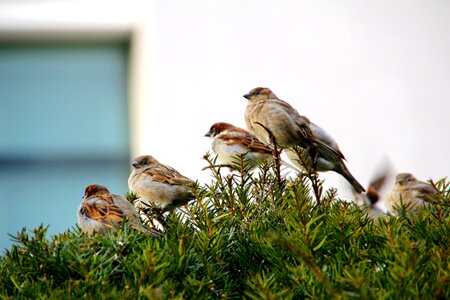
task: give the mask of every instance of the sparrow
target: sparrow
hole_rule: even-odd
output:
[[[205,135],[206,137],[210,137],[212,149],[222,163],[231,167],[235,167],[238,162],[237,156],[243,155],[245,160],[253,170],[260,162],[274,159],[273,153],[274,153],[273,149],[263,143],[253,134],[246,130],[224,122],[219,122],[213,124]],[[282,164],[295,170],[297,170],[297,168],[282,160],[281,161]]]
[[[408,173],[401,173],[396,176],[396,180],[395,184],[393,188],[386,196],[386,200],[385,202],[388,212],[395,214],[395,207],[399,207],[402,202],[404,206],[405,205],[412,207],[410,209],[416,210],[422,206],[427,206],[432,203],[437,191],[435,187],[428,183],[417,180],[412,174]]]
[[[361,208],[366,210],[370,218],[374,219],[380,216],[384,215],[384,212],[374,205],[381,199],[380,190],[385,186],[388,175],[386,171],[385,173],[377,177],[370,182],[366,193],[357,193],[355,196],[355,201],[357,205]]]
[[[162,235],[159,231],[153,228],[148,228],[141,223],[136,210],[132,204],[118,195],[112,194],[110,192],[105,186],[97,184],[91,184],[86,187],[83,200],[80,205],[77,212],[78,222],[82,230],[91,236],[95,232],[102,234],[104,234],[111,229],[120,227],[124,220],[128,221],[132,228],[148,233],[155,237]]]
[[[306,161],[311,167],[317,171],[334,171],[342,175],[352,186],[358,193],[366,191],[361,184],[355,179],[347,168],[344,163],[345,158],[334,139],[323,129],[310,121],[307,117],[300,115],[297,110],[288,103],[280,99],[268,88],[257,87],[244,96],[248,101],[245,113],[245,120],[248,129],[255,134],[258,139],[267,144],[271,143],[270,137],[268,131],[273,135],[277,144],[283,148],[288,156],[297,167],[304,168],[303,164],[299,158],[299,155],[305,154]]]
[[[149,155],[136,157],[132,163],[132,171],[129,177],[128,182],[129,189],[140,197],[138,200],[150,206],[155,205],[161,209],[161,213],[173,210],[177,207],[187,204],[189,200],[195,199],[193,188],[194,181],[182,175],[172,167],[162,164],[153,157]]]

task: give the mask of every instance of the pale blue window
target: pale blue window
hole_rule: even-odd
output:
[[[91,183],[100,183],[109,187],[113,193],[124,194],[127,190],[127,179],[129,172],[129,144],[127,98],[127,73],[128,49],[126,44],[115,43],[88,44],[84,43],[22,44],[0,44],[0,199],[1,203],[0,218],[0,249],[12,245],[6,233],[15,233],[25,225],[29,230],[42,223],[50,225],[49,230],[51,234],[65,231],[76,223],[76,211],[82,197],[85,186]]]

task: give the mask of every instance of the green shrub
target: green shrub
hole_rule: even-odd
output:
[[[137,298],[160,299],[195,299],[246,298],[250,299],[353,298],[371,299],[432,298],[450,299],[450,188],[445,179],[436,184],[439,190],[439,203],[431,208],[420,210],[416,215],[400,209],[398,217],[382,217],[373,221],[353,204],[337,199],[333,190],[323,192],[319,206],[310,195],[321,189],[321,182],[303,176],[280,183],[269,166],[262,166],[258,174],[252,176],[242,164],[241,171],[225,176],[211,163],[212,182],[197,189],[197,199],[181,210],[168,216],[164,236],[156,240],[127,226],[103,236],[86,236],[77,226],[62,234],[46,237],[47,228],[41,226],[29,232],[24,228],[15,238],[17,243],[0,257],[0,296],[5,299],[30,298],[71,298],[120,299]]]

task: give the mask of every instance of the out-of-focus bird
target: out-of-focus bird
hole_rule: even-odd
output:
[[[317,171],[334,171],[342,175],[352,186],[358,192],[364,192],[364,189],[352,175],[343,162],[345,158],[334,139],[324,130],[312,122],[306,117],[299,114],[291,105],[277,97],[270,89],[258,87],[252,90],[244,96],[248,101],[245,113],[245,119],[248,129],[252,132],[263,142],[269,144],[271,143],[270,136],[267,130],[271,132],[275,138],[277,144],[285,150],[288,156],[297,167],[305,168],[297,152],[303,152],[306,157],[306,161],[311,167]]]
[[[246,130],[224,122],[219,122],[213,124],[205,135],[211,139],[211,145],[212,149],[222,163],[232,167],[236,167],[239,161],[237,157],[242,154],[244,159],[248,164],[252,168],[256,167],[260,162],[274,159],[273,153],[273,149],[263,143],[253,134]],[[297,170],[297,168],[286,162],[281,160],[282,164],[292,169]]]
[[[355,201],[357,205],[361,208],[366,210],[370,218],[374,219],[386,214],[379,208],[375,206],[381,198],[380,191],[385,185],[387,180],[388,174],[385,172],[379,176],[374,179],[370,182],[366,193],[357,193],[355,196]]]
[[[148,233],[155,237],[162,235],[158,230],[144,226],[140,221],[136,210],[132,204],[118,195],[112,194],[110,192],[105,186],[97,184],[92,184],[86,187],[83,200],[79,207],[77,215],[79,224],[82,230],[90,235],[96,232],[104,235],[109,229],[120,227],[124,220],[128,221],[132,228]]]
[[[435,187],[428,183],[417,180],[412,174],[408,173],[401,173],[396,176],[396,182],[392,190],[386,195],[386,199],[385,204],[387,209],[389,213],[395,214],[395,207],[399,207],[403,202],[403,205],[410,207],[412,210],[416,210],[420,207],[427,206],[431,203],[433,203],[437,191]]]
[[[153,157],[149,155],[136,157],[132,164],[132,171],[129,177],[128,182],[129,189],[139,195],[139,201],[151,206],[155,205],[161,209],[161,212],[171,211],[177,207],[187,204],[189,200],[195,199],[193,191],[193,181],[182,175],[172,167],[162,164]]]

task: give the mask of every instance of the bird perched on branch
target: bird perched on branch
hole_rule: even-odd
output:
[[[419,207],[426,206],[433,202],[434,199],[437,192],[436,188],[432,185],[428,183],[417,180],[412,174],[408,173],[401,173],[396,176],[396,182],[393,188],[386,196],[386,200],[385,204],[387,209],[390,213],[395,213],[395,207],[399,207],[402,204],[409,207],[414,210],[417,210]]]
[[[257,87],[244,96],[248,101],[245,113],[245,119],[248,129],[256,135],[258,139],[267,144],[271,143],[270,134],[272,134],[277,144],[283,148],[293,163],[301,168],[305,167],[301,156],[306,156],[305,162],[316,171],[334,171],[342,175],[352,186],[357,192],[361,192],[365,191],[361,184],[354,178],[347,168],[344,163],[345,158],[334,139],[324,130],[312,122],[306,117],[301,115],[288,103],[280,99],[268,88]]]
[[[246,130],[224,122],[219,122],[213,124],[205,135],[211,139],[211,145],[212,149],[222,163],[233,168],[237,167],[238,160],[237,158],[240,154],[252,169],[260,162],[274,159],[273,152],[273,148],[270,147],[261,142],[255,135]],[[298,169],[285,161],[281,161],[282,164],[292,169],[296,170]]]
[[[127,220],[132,228],[148,233],[155,237],[162,235],[159,231],[153,228],[148,228],[141,223],[136,210],[131,203],[124,199],[119,195],[111,194],[109,190],[104,186],[97,184],[92,184],[86,187],[83,200],[79,207],[77,215],[79,224],[83,231],[89,234],[96,232],[104,235],[109,229],[120,227],[123,221]]]
[[[188,178],[182,175],[172,167],[162,164],[153,157],[149,155],[136,157],[132,164],[132,171],[129,177],[128,182],[129,189],[133,192],[137,193],[139,197],[139,201],[151,206],[156,205],[162,212],[170,211],[178,207],[186,204],[195,197],[193,190],[194,182]]]

